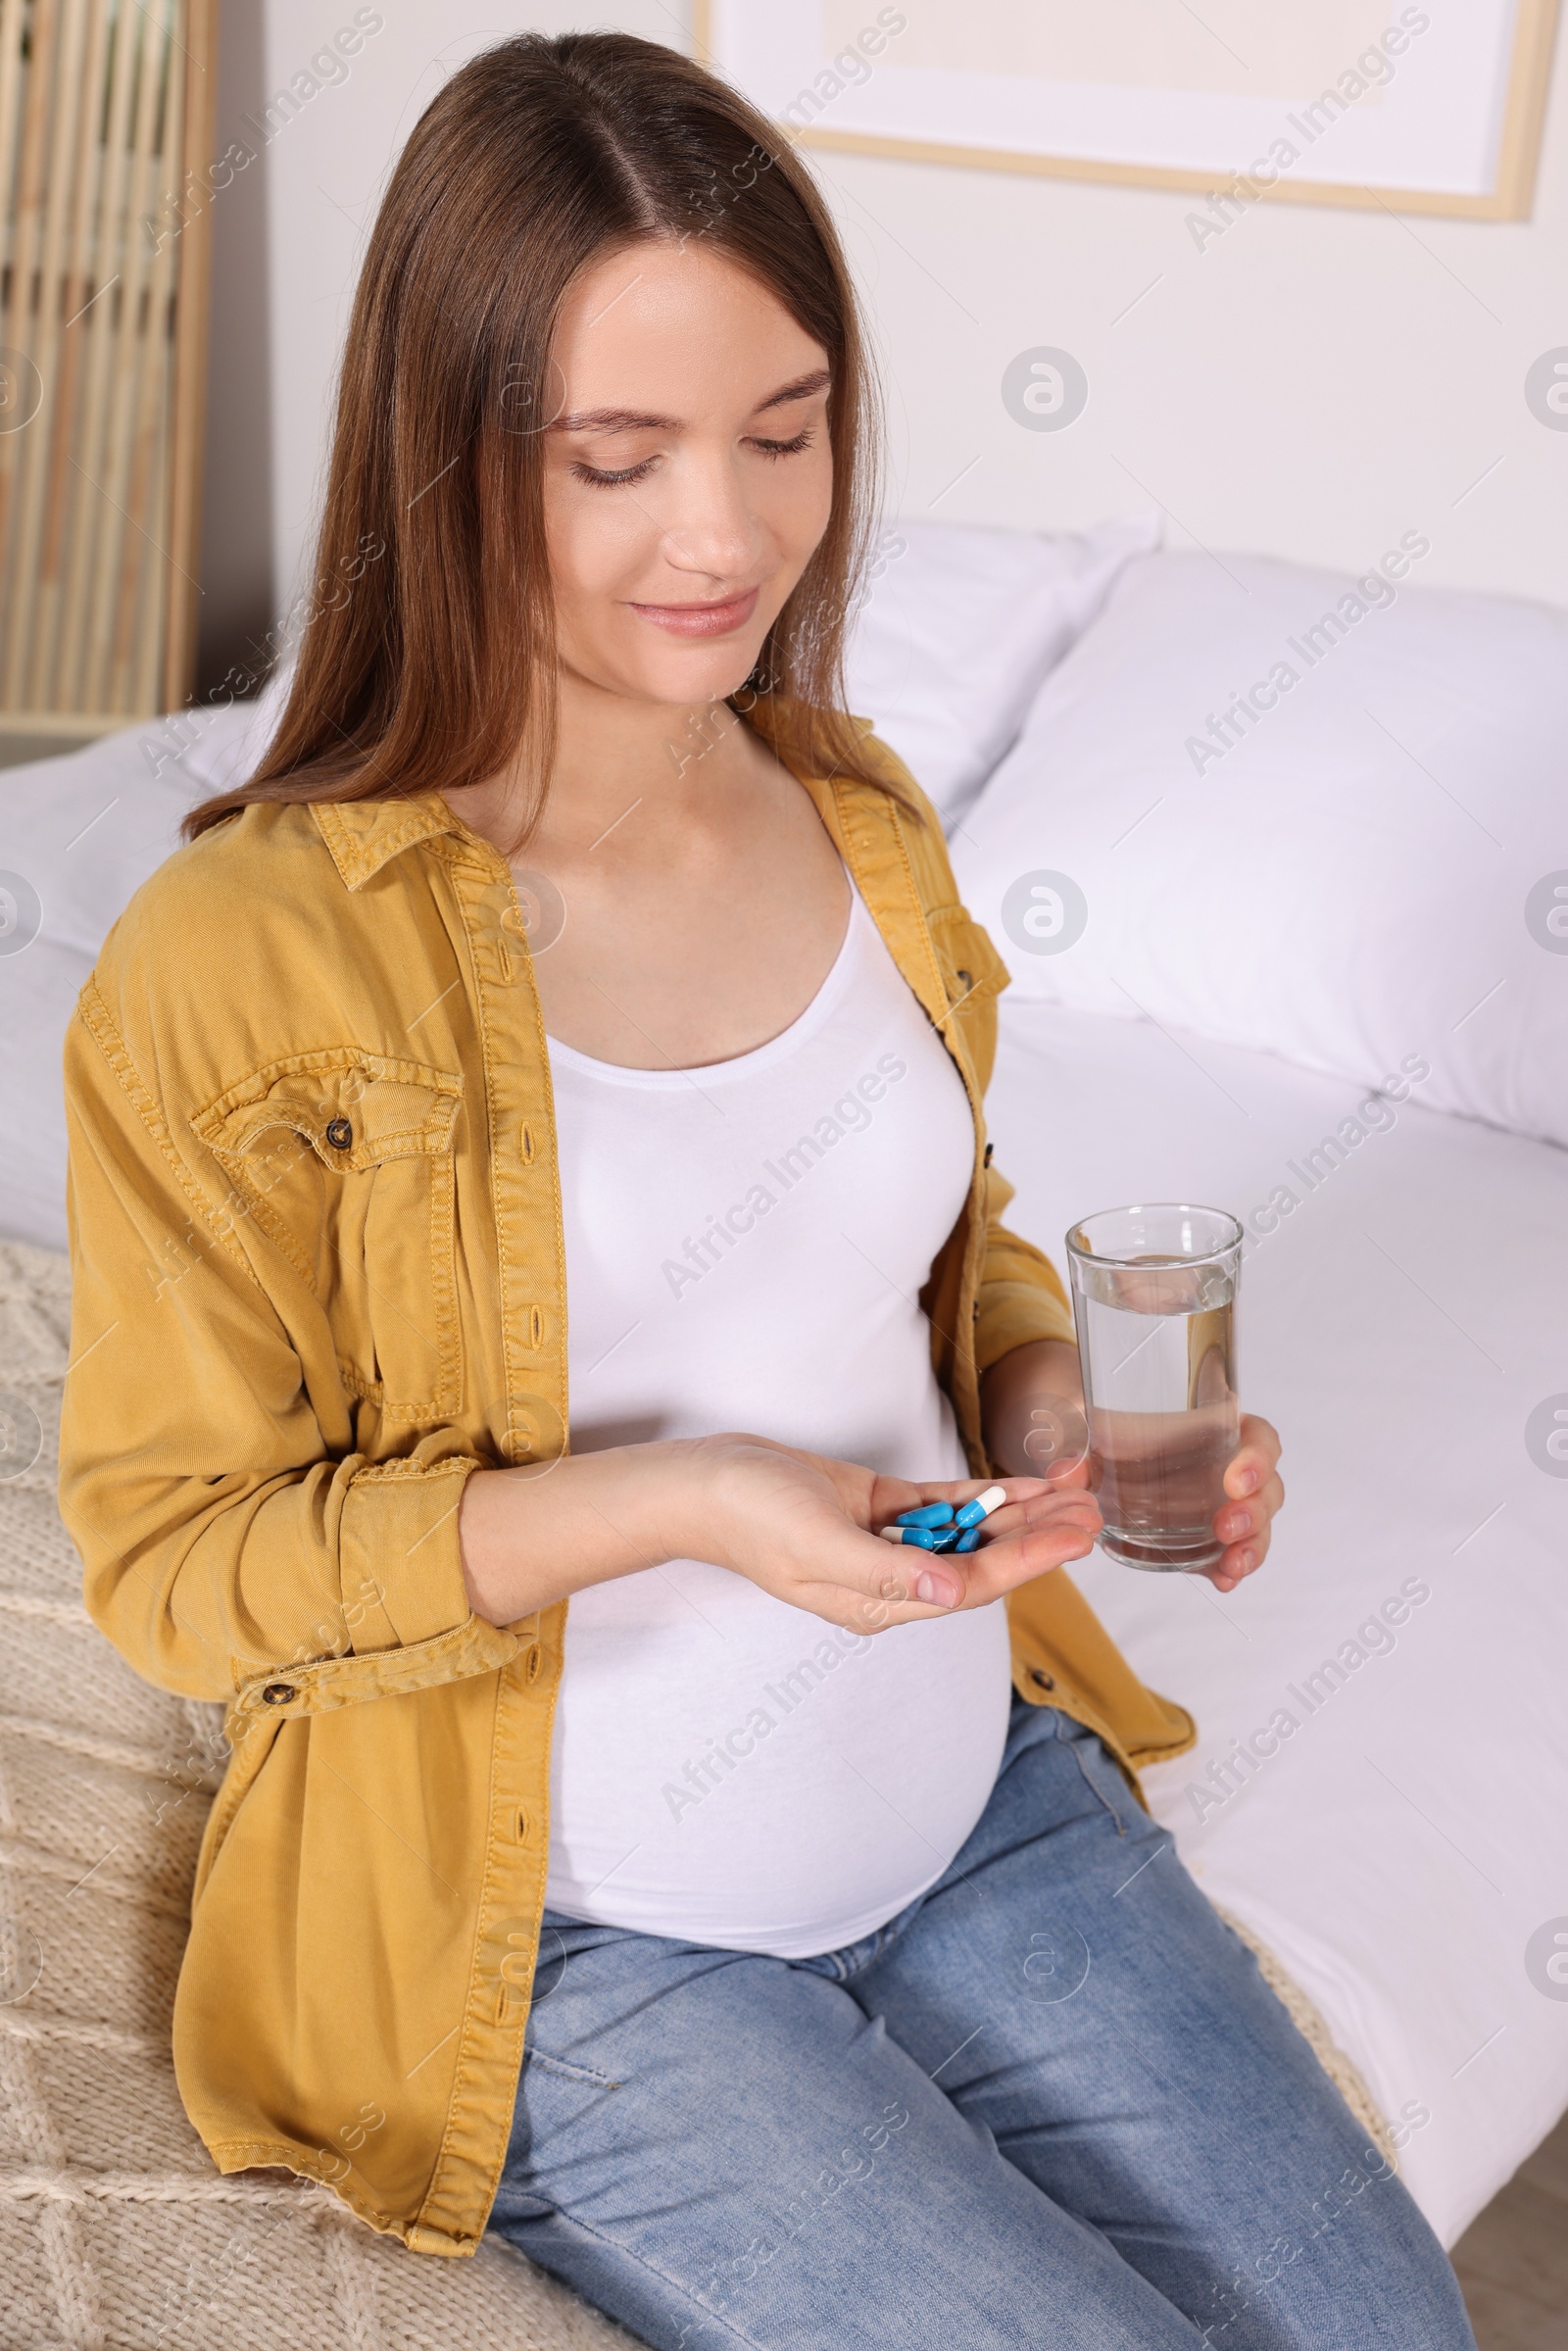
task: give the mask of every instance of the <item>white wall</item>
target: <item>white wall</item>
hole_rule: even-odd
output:
[[[892,508],[1010,525],[1071,525],[1156,500],[1167,508],[1172,543],[1250,549],[1359,568],[1412,525],[1433,539],[1423,579],[1527,593],[1568,605],[1567,436],[1536,421],[1522,396],[1527,367],[1568,337],[1568,44],[1559,42],[1535,216],[1528,223],[1480,223],[1272,204],[1258,206],[1200,252],[1185,222],[1194,200],[1180,195],[834,156],[817,156],[880,336],[890,394]],[[391,156],[445,74],[476,47],[515,29],[609,22],[680,44],[688,17],[683,1],[634,0],[607,13],[493,0],[483,13],[461,0],[380,0],[384,28],[368,40],[345,81],[315,96],[261,155],[270,258],[264,304],[215,351],[213,468],[243,466],[258,369],[265,373],[271,418],[272,542],[270,560],[243,529],[226,534],[208,562],[297,586],[316,497],[332,376],[358,258]],[[1087,411],[1059,434],[1025,431],[1003,407],[1000,377],[1018,351],[1062,346],[1081,361],[1092,386]],[[283,86],[355,12],[354,0],[265,0],[265,92]],[[220,270],[240,228],[227,231],[220,203],[216,219]]]

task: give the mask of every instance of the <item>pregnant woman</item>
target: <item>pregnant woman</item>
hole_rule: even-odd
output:
[[[471,2254],[489,2227],[662,2351],[1372,2346],[1446,2351],[1472,2341],[1446,2260],[1386,2160],[1138,1799],[1136,1769],[1190,1742],[1188,1717],[1138,1683],[1060,1570],[1089,1549],[1100,1515],[1082,1482],[1031,1475],[1031,1415],[1076,1385],[1071,1317],[1049,1262],[1008,1231],[981,1117],[1003,967],[956,901],[937,822],[907,772],[843,709],[840,649],[872,514],[868,369],[842,253],[809,175],[734,93],[681,57],[627,36],[514,39],[458,72],[416,126],[380,207],[349,332],[313,604],[282,721],[254,779],[207,805],[107,944],[69,1041],[75,1319],[62,1487],[94,1618],[146,1677],[226,1708],[231,1759],[203,1844],[173,2031],[181,2094],[220,2169],[288,2165],[424,2255]],[[1227,1592],[1262,1561],[1281,1494],[1273,1431],[1253,1419],[1227,1473],[1214,1585]],[[892,1548],[875,1530],[921,1501],[967,1499],[1000,1475],[1006,1498],[967,1557]]]

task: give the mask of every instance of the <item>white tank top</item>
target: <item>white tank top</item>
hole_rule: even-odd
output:
[[[855,892],[844,945],[817,996],[793,1026],[752,1053],[686,1071],[650,1071],[608,1064],[550,1041],[564,1196],[572,1450],[741,1429],[911,1478],[967,1475],[951,1409],[935,1379],[918,1293],[960,1211],[972,1173],[973,1136],[962,1081]],[[726,1947],[799,1958],[841,1946],[878,1928],[941,1875],[979,1818],[1000,1767],[1010,1698],[1008,1641],[1004,1604],[862,1637],[841,1632],[710,1562],[678,1560],[572,1595],[553,1740],[548,1905],[573,1917]]]

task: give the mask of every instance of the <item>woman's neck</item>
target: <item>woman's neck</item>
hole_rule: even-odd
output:
[[[548,791],[541,795],[521,757],[483,782],[453,794],[453,804],[474,831],[513,853],[531,809],[539,808],[521,854],[531,863],[573,862],[637,809],[647,839],[669,826],[689,838],[716,809],[732,805],[736,785],[776,773],[776,762],[761,741],[726,702],[680,706],[632,700],[564,671],[560,681],[558,743]]]

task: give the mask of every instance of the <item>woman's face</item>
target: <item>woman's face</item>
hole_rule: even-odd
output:
[[[828,523],[833,470],[827,431],[827,355],[760,282],[701,243],[649,242],[626,249],[586,269],[567,294],[553,349],[545,462],[545,515],[562,661],[566,669],[606,691],[647,702],[687,707],[722,699],[743,684],[773,622]]]

